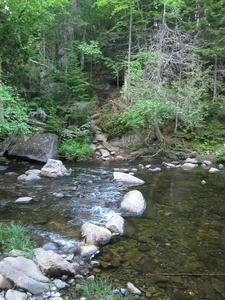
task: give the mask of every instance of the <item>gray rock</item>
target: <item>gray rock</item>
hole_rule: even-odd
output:
[[[41,171],[41,175],[44,176],[51,177],[51,178],[55,177],[62,176],[67,172],[67,170],[63,164],[60,160],[48,159],[47,163],[42,167]]]
[[[127,285],[127,289],[132,293],[137,295],[141,295],[141,291],[137,288],[130,282],[128,282]]]
[[[185,163],[198,164],[198,160],[194,158],[187,158],[185,161]]]
[[[23,174],[17,177],[18,182],[19,181],[26,181],[27,177],[27,175]]]
[[[3,276],[0,274],[0,289],[3,289],[4,290],[13,288],[13,284],[12,281],[11,281],[7,279]]]
[[[124,218],[119,215],[115,215],[113,216],[108,220],[106,224],[106,228],[107,228],[112,232],[116,234],[123,235],[124,233]]]
[[[41,177],[35,174],[32,173],[28,175],[27,174],[26,181],[31,181],[40,180],[41,178]]]
[[[41,170],[39,169],[29,169],[31,170],[27,170],[25,173],[27,176],[31,174],[36,174],[34,175],[40,176],[41,174]]]
[[[37,132],[36,133],[25,136],[27,137],[21,135],[13,136],[13,140],[10,136],[10,139],[7,139],[3,142],[7,145],[2,147],[3,151],[7,151],[9,156],[14,156],[23,158],[42,162],[46,162],[47,160],[56,156],[58,149],[58,136],[54,134]]]
[[[181,165],[181,168],[184,170],[190,170],[198,166],[198,164],[188,163],[183,163],[185,164]]]
[[[209,170],[209,173],[214,173],[219,172],[219,169],[211,167]]]
[[[80,247],[79,252],[80,256],[84,259],[88,259],[92,258],[92,257],[100,252],[98,247],[94,245],[83,245],[81,246]]]
[[[121,206],[120,204],[122,210],[129,213],[129,214],[136,215],[141,215],[144,211],[146,208],[146,202],[141,192],[137,190],[133,190],[125,194],[121,202]]]
[[[40,269],[44,274],[56,277],[62,276],[64,274],[70,275],[74,275],[75,271],[73,265],[59,255],[59,254],[55,253],[51,250],[45,251],[45,250],[41,248],[36,248],[38,249],[34,249],[34,252],[36,257],[37,263]]]
[[[4,277],[13,282],[16,287],[21,288],[28,291],[33,294],[39,294],[47,291],[48,287],[49,279],[41,273],[36,264],[32,260],[21,257],[8,257],[3,259],[0,263],[0,273]]]
[[[15,199],[15,203],[29,203],[32,199],[32,197],[21,197],[16,200]]]
[[[6,292],[5,299],[8,300],[27,300],[28,298],[27,294],[22,292],[11,289],[10,289]]]
[[[69,285],[65,282],[63,282],[63,281],[59,279],[55,279],[54,282],[55,285],[58,290],[65,289],[69,287]]]
[[[114,180],[123,182],[124,183],[131,185],[140,185],[144,184],[144,181],[132,175],[126,173],[120,172],[113,172],[113,174]]]
[[[110,241],[112,236],[110,231],[106,228],[99,226],[87,222],[81,226],[81,233],[83,238],[85,238],[85,241],[86,243],[95,244],[95,243],[104,245]]]

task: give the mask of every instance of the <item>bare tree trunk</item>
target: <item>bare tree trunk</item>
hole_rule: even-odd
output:
[[[212,101],[215,102],[215,98],[217,97],[218,93],[218,88],[216,84],[216,82],[218,78],[217,79],[218,67],[218,58],[216,54],[214,62],[214,72],[213,76],[214,78],[214,82],[215,82],[213,86],[213,96]]]
[[[2,120],[4,117],[3,110],[3,101],[1,100],[1,96],[0,99],[0,106],[2,109],[0,109],[0,119]],[[2,72],[1,57],[0,60],[0,87],[2,84]]]
[[[157,139],[162,143],[166,142],[165,141],[165,139],[161,131],[157,122],[156,120],[155,122],[155,131]]]
[[[131,61],[131,57],[132,39],[132,30],[133,14],[132,9],[133,11],[132,4],[130,7],[130,11],[129,28],[129,33],[128,50],[128,63],[127,72],[125,72],[125,77],[124,84],[125,88],[127,91],[127,103],[130,103],[130,73],[131,67],[130,65]]]

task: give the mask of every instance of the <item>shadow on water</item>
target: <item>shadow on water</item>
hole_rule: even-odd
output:
[[[224,186],[225,170],[212,174],[200,167],[187,171],[179,169],[163,169],[158,172],[151,172],[146,170],[138,169],[135,175],[145,181],[144,185],[126,189],[112,180],[113,168],[130,168],[137,167],[139,163],[148,164],[148,162],[136,161],[130,163],[122,162],[99,162],[66,164],[66,168],[73,168],[70,176],[57,179],[44,178],[35,182],[17,182],[17,176],[8,176],[4,174],[12,171],[22,174],[27,170],[37,166],[11,165],[5,170],[0,170],[0,222],[21,221],[34,234],[39,237],[40,245],[49,240],[56,243],[63,248],[68,249],[80,241],[80,227],[84,222],[89,221],[98,224],[102,224],[115,212],[120,214],[119,203],[124,193],[133,189],[137,189],[142,192],[147,202],[147,208],[141,217],[125,217],[125,234],[121,237],[116,237],[108,244],[102,247],[99,255],[95,259],[101,261],[101,269],[94,269],[92,274],[98,274],[102,277],[110,277],[115,281],[124,282],[131,281],[145,293],[146,298],[166,300],[173,299],[202,299],[219,300],[225,298],[225,191]],[[15,199],[23,196],[30,196],[34,199],[29,204],[14,204]],[[159,166],[159,161],[153,163]],[[202,180],[207,181],[203,186]]]

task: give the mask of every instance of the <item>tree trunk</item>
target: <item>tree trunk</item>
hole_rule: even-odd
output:
[[[165,141],[165,139],[161,131],[157,122],[155,122],[155,131],[157,139],[162,143],[166,142]]]
[[[215,102],[215,99],[218,95],[218,90],[216,82],[218,78],[217,79],[218,67],[218,58],[216,54],[214,62],[214,73],[213,75],[215,84],[214,82],[213,87],[213,96],[212,101]]]

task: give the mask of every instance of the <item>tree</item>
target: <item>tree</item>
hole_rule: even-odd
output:
[[[10,87],[3,84],[1,84],[0,87],[0,114],[1,118],[0,127],[0,136],[4,136],[11,135],[16,132],[25,133],[23,134],[30,132],[30,128],[27,124],[28,117],[26,109],[26,106],[23,101],[15,91]]]
[[[201,66],[195,54],[197,49],[190,36],[176,28],[170,29],[164,21],[161,25],[159,29],[155,30],[144,51],[135,57],[137,62],[133,61],[134,68],[129,79],[130,83],[130,106],[125,110],[124,115],[129,123],[134,126],[139,127],[139,126],[152,132],[153,128],[160,143],[164,141],[164,137],[160,129],[167,119],[175,120],[175,126],[174,130],[176,133],[178,126],[178,121],[180,118],[181,124],[185,129],[192,129],[200,123],[204,117],[206,105],[201,103],[201,99],[207,90],[208,85],[207,74],[202,71]],[[126,96],[127,90],[124,91]]]

